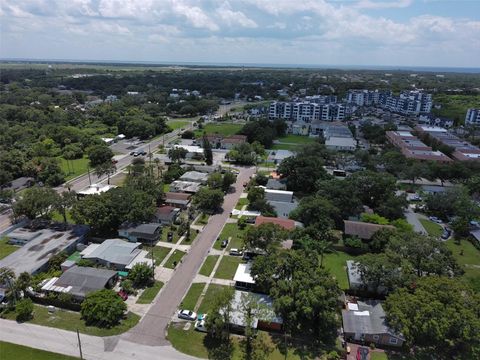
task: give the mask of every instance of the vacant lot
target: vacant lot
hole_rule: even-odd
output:
[[[191,123],[191,121],[187,120],[169,120],[167,123],[168,126],[173,130],[174,130],[185,127]]]
[[[480,102],[480,95],[455,95],[439,94],[434,96],[434,102],[440,104],[441,104],[441,109],[432,109],[432,112],[436,115],[450,118],[454,120],[459,124],[464,122],[467,110],[470,108],[476,108]]]
[[[0,344],[0,358],[3,360],[20,360],[24,359],[29,360],[73,360],[78,358],[55,353],[41,350],[24,346],[1,341]]]
[[[203,133],[212,134],[218,134],[226,136],[228,136],[236,134],[242,129],[243,125],[239,124],[225,123],[221,123],[223,124],[207,124],[202,128],[204,129],[197,129],[195,132],[196,137],[199,137],[203,135]]]
[[[225,255],[222,259],[216,272],[215,273],[214,277],[217,278],[232,280],[235,274],[236,270],[238,266],[242,261],[242,257],[237,257]]]
[[[302,145],[315,142],[315,140],[317,139],[306,136],[296,135],[288,135],[277,139],[278,141],[282,143],[286,143]]]
[[[61,169],[65,176],[65,180],[67,181],[85,173],[88,171],[88,167],[89,161],[87,156],[82,157],[84,158],[72,160],[67,160],[62,157],[58,158]]]

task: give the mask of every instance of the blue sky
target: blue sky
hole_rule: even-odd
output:
[[[1,0],[0,5],[0,58],[15,58],[106,60],[128,61],[262,63],[336,65],[384,65],[480,67],[480,0],[211,0]]]

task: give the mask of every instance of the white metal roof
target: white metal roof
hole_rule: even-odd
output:
[[[238,266],[233,280],[236,282],[241,282],[246,283],[255,284],[255,280],[252,277],[250,273],[251,263],[246,263],[248,264],[239,264]]]

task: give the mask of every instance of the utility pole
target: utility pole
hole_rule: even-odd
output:
[[[83,360],[83,355],[82,350],[80,337],[78,328],[76,331],[77,332],[77,336],[79,349],[80,355],[80,359]]]
[[[89,184],[92,185],[90,173],[90,168],[88,165],[88,172]]]

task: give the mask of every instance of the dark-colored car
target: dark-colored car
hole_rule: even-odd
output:
[[[357,350],[357,354],[356,359],[359,360],[366,360],[368,359],[369,349],[365,347],[359,347]]]
[[[138,153],[136,151],[132,151],[131,153],[130,151],[130,155],[137,156]]]
[[[168,232],[167,236],[167,240],[168,242],[172,242],[173,240],[174,233],[172,232]]]
[[[228,239],[226,239],[221,242],[221,246],[222,248],[226,248],[228,244]]]
[[[143,156],[147,155],[147,152],[145,151],[141,151],[140,150],[139,155]]]
[[[451,230],[449,228],[445,228],[441,236],[442,239],[447,240],[451,235]]]

